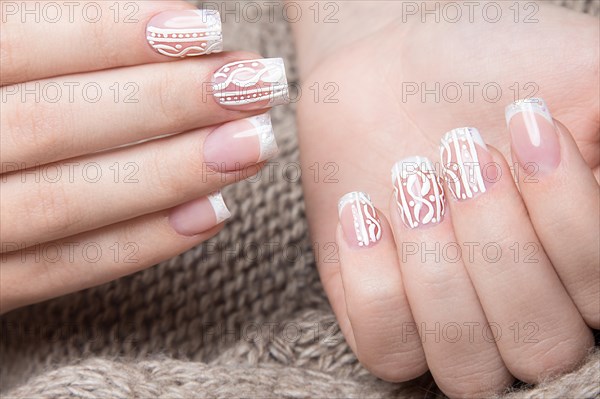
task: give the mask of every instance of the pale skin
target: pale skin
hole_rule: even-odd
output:
[[[257,173],[261,165],[252,165],[235,173],[208,172],[202,155],[205,138],[218,125],[250,116],[261,112],[228,111],[203,94],[215,70],[228,62],[261,57],[248,52],[228,52],[181,61],[156,54],[145,41],[145,27],[150,18],[162,11],[195,9],[191,4],[181,1],[136,2],[135,22],[126,21],[127,10],[123,8],[116,24],[111,2],[100,2],[103,18],[93,24],[79,16],[72,22],[64,18],[57,24],[48,21],[21,23],[19,13],[2,23],[1,59],[1,81],[4,100],[0,117],[2,171],[1,194],[1,223],[2,251],[0,312],[94,286],[146,268],[195,246],[218,233],[224,225],[219,224],[198,234],[189,235],[176,232],[168,220],[175,207],[200,199],[225,186]],[[38,90],[41,101],[34,101],[34,96],[21,97],[22,87],[34,87],[62,87],[63,93],[57,102],[53,94]],[[87,83],[102,88],[103,95],[93,101],[87,100],[82,89]],[[151,142],[131,144],[173,133],[179,134]],[[56,179],[56,169],[62,169],[61,178]],[[68,87],[73,87],[73,97],[68,96]],[[62,43],[61,47],[47,46],[51,43]],[[55,248],[62,248],[59,257]]]
[[[336,24],[318,24],[306,17],[293,24],[303,85],[334,83],[338,86],[337,103],[325,103],[305,95],[300,99],[298,116],[302,162],[306,176],[313,176],[310,166],[332,162],[339,166],[335,184],[304,178],[306,205],[313,242],[339,244],[339,262],[318,263],[323,285],[349,345],[366,368],[382,379],[396,382],[410,380],[430,370],[441,389],[451,397],[476,397],[503,390],[515,377],[530,382],[573,369],[593,344],[590,328],[599,328],[598,192],[600,169],[599,136],[598,23],[593,18],[542,5],[535,27],[504,19],[498,24],[486,23],[428,24],[412,17],[403,22],[401,2],[340,3]],[[140,23],[110,26],[70,24],[54,31],[52,40],[69,42],[58,54],[37,38],[48,31],[39,23],[25,29],[2,25],[1,85],[38,81],[69,82],[140,82],[139,104],[77,102],[47,105],[3,102],[1,160],[27,168],[71,159],[106,166],[133,161],[140,166],[140,184],[50,184],[29,179],[23,184],[18,169],[3,174],[1,242],[35,243],[94,242],[108,248],[115,242],[137,242],[139,260],[133,264],[106,260],[92,265],[82,258],[60,264],[22,263],[20,251],[5,251],[1,270],[1,312],[99,284],[133,273],[191,248],[218,233],[222,224],[192,237],[176,234],[167,221],[170,210],[257,172],[259,164],[240,174],[213,174],[202,180],[202,143],[214,125],[250,116],[251,112],[227,111],[198,95],[212,72],[227,62],[259,57],[248,53],[226,53],[173,62],[152,52],[143,42],[144,22],[160,10],[191,8],[186,2],[140,2]],[[389,172],[395,161],[418,153],[436,160],[439,140],[444,132],[464,125],[478,126],[504,176],[484,197],[466,203],[450,201],[447,218],[436,227],[420,230],[405,229],[394,207]],[[511,180],[511,143],[503,117],[504,106],[515,99],[512,92],[496,103],[482,100],[480,90],[473,101],[422,101],[419,95],[403,98],[403,82],[497,82],[507,93],[511,85],[534,82],[552,109],[559,131],[563,161],[556,173],[531,186]],[[535,243],[539,249],[535,268],[506,263],[479,271],[480,260],[459,263],[425,262],[400,256],[402,243],[461,242],[498,242],[504,249],[515,243]],[[367,252],[348,248],[338,226],[337,201],[345,192],[368,191],[382,216],[383,239]],[[479,331],[472,342],[424,339],[411,325],[433,330],[435,323],[486,326],[492,320],[504,331],[504,339],[486,341]],[[513,338],[515,321],[522,337],[525,323],[536,327],[536,342]],[[162,135],[187,131],[154,143],[144,143],[100,153],[98,151]],[[30,51],[17,51],[16,43]],[[576,200],[581,206],[566,206]]]
[[[531,383],[575,368],[593,344],[590,328],[598,328],[600,311],[598,178],[600,169],[598,97],[598,25],[596,19],[541,4],[535,25],[515,23],[509,17],[494,25],[477,18],[474,23],[422,23],[419,15],[402,20],[402,2],[339,4],[338,23],[320,25],[304,19],[293,25],[304,84],[334,82],[337,86],[336,103],[317,101],[307,95],[299,102],[298,117],[302,163],[306,167],[303,182],[312,241],[323,244],[337,242],[340,262],[320,262],[318,271],[346,339],[363,365],[377,376],[389,381],[407,381],[430,369],[440,389],[452,397],[479,397],[504,390],[515,377]],[[479,128],[503,177],[488,192],[472,200],[459,202],[448,198],[446,219],[435,227],[408,230],[400,220],[390,181],[390,167],[398,160],[418,154],[439,162],[439,141],[444,132],[467,125]],[[511,173],[519,172],[504,117],[504,107],[519,98],[509,87],[517,82],[521,89],[528,82],[537,83],[537,94],[551,103],[561,147],[561,164],[551,175],[540,175],[536,184],[514,183]],[[369,193],[382,219],[382,240],[369,249],[350,248],[338,221],[337,200],[351,190]],[[535,267],[512,257],[492,265],[478,253],[459,262],[405,255],[406,245],[436,244],[467,243],[495,243],[509,253],[511,245],[533,243],[537,249]],[[505,90],[500,102],[485,101],[480,90],[471,101],[467,89],[456,103],[413,95],[404,97],[407,82],[433,84],[452,82],[495,82]],[[314,178],[313,165],[323,165],[336,162],[335,183]],[[502,331],[502,337],[491,341],[475,330],[469,342],[469,329],[491,323]],[[463,339],[453,343],[454,335],[442,329],[461,325]],[[531,332],[533,340],[523,338]]]

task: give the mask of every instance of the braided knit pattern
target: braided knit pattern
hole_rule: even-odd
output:
[[[340,333],[319,281],[315,266],[315,256],[326,256],[332,252],[320,246],[315,252],[308,236],[300,180],[293,104],[288,107],[276,107],[271,113],[281,153],[258,178],[228,187],[222,192],[234,215],[219,235],[207,243],[149,269],[104,285],[11,312],[1,318],[0,352],[1,356],[0,389],[3,397],[27,398],[48,397],[114,398],[263,397],[305,398],[436,398],[441,396],[430,375],[402,384],[386,383],[370,375],[357,361]],[[289,27],[282,19],[270,24],[267,17],[256,23],[237,23],[230,17],[224,24],[226,49],[243,49],[285,59],[289,81],[297,82],[294,51]],[[596,351],[574,373],[531,387],[515,389],[502,398],[600,397],[600,352]],[[579,11],[599,15],[600,2],[595,0],[552,0],[559,4]]]

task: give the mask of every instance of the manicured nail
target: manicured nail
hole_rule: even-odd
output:
[[[560,162],[560,148],[559,139],[553,119],[544,101],[538,97],[526,100],[520,100],[513,103],[506,108],[506,119],[511,137],[513,152],[522,168],[530,171],[532,167],[542,172],[549,172],[557,168]]]
[[[444,192],[431,161],[424,157],[415,156],[397,162],[392,169],[392,180],[396,201],[402,220],[407,227],[414,228],[425,225],[441,223],[445,210],[445,201]]]
[[[381,238],[382,232],[381,223],[376,210],[368,194],[361,192],[352,192],[345,195],[339,200],[338,207],[338,213],[341,226],[346,240],[349,245],[353,247],[368,247],[378,242]]]
[[[455,129],[445,134],[441,140],[440,153],[443,176],[447,184],[455,199],[459,200],[470,199],[477,195],[486,191],[486,184],[491,184],[489,179],[485,179],[484,176],[488,171],[486,167],[492,160],[486,145],[477,129],[467,127]]]
[[[278,153],[278,149],[269,114],[263,114],[223,124],[209,134],[204,143],[204,159],[208,167],[219,172],[226,172],[237,171],[271,158]]]
[[[212,87],[215,100],[223,107],[240,110],[253,110],[267,108],[288,103],[289,97],[287,81],[284,64],[282,58],[273,58],[269,59],[261,59],[233,62],[222,67],[214,74]]]
[[[220,15],[217,10],[181,10],[179,11],[166,11],[156,15],[149,22],[147,26],[147,41],[154,50],[161,54],[171,57],[187,57],[203,55],[222,51],[223,43]]]
[[[228,219],[231,215],[226,205],[220,192],[216,192],[207,196],[181,205],[173,209],[169,219],[171,225],[178,234],[186,236],[191,236],[199,234],[206,231]]]

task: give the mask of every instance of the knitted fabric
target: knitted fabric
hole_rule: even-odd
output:
[[[1,393],[6,397],[150,398],[155,397],[267,397],[422,398],[442,396],[429,374],[408,383],[398,384],[386,383],[370,375],[357,361],[340,333],[319,281],[315,266],[315,256],[327,256],[327,247],[314,252],[307,231],[299,172],[294,105],[272,109],[272,117],[281,153],[257,180],[243,182],[226,188],[223,193],[234,215],[220,234],[210,241],[168,261],[131,276],[97,287],[11,312],[1,318]],[[237,23],[231,17],[224,22],[226,49],[244,49],[286,59],[289,81],[298,81],[290,29],[282,19],[270,24],[267,17],[256,23]],[[600,352],[596,351],[575,372],[533,387],[518,387],[503,397],[508,398],[600,397]],[[579,11],[598,15],[600,3],[592,0],[568,1],[554,1]]]

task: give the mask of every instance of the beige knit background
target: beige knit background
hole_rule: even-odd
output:
[[[431,398],[442,396],[429,375],[405,384],[389,384],[374,378],[359,365],[338,330],[319,281],[306,225],[301,185],[296,177],[298,157],[293,105],[274,109],[272,115],[281,149],[272,177],[264,173],[259,181],[241,183],[224,189],[224,195],[234,214],[226,228],[210,242],[150,269],[112,283],[9,313],[1,318],[1,392],[4,397],[61,397],[72,396],[91,398],[213,397],[358,398]],[[227,49],[248,49],[265,55],[285,58],[290,82],[297,82],[293,45],[289,28],[282,19],[270,24],[266,18],[257,23],[236,23],[230,18],[224,26]],[[534,388],[519,387],[505,397],[582,398],[600,397],[600,354],[595,353],[578,371]],[[598,15],[600,6],[599,0],[554,1],[580,11]],[[318,256],[326,256],[327,249],[320,249]]]

